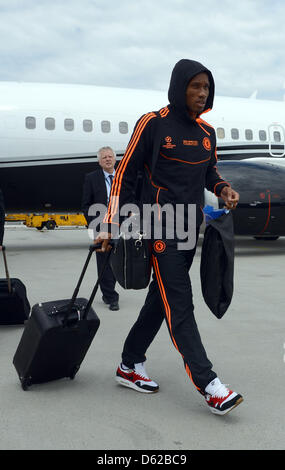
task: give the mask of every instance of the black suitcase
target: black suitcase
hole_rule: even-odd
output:
[[[19,376],[23,390],[27,390],[31,384],[47,382],[65,377],[74,378],[84,358],[99,327],[100,321],[97,315],[91,306],[97,291],[100,280],[110,256],[106,256],[106,262],[95,285],[89,300],[82,298],[77,299],[77,295],[92,254],[96,248],[93,244],[89,249],[89,253],[73,295],[72,299],[54,301],[36,304],[32,309],[31,315],[26,323],[24,331],[13,359],[13,363]]]
[[[28,318],[30,311],[30,304],[27,297],[26,288],[22,281],[16,278],[10,278],[8,268],[5,249],[3,245],[2,250],[6,274],[6,279],[0,279],[0,325],[10,325],[23,324]]]

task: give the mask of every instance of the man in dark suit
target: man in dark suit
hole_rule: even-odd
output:
[[[107,207],[113,178],[115,174],[114,166],[115,166],[116,159],[114,151],[109,147],[102,147],[98,152],[98,162],[101,168],[86,175],[83,187],[82,204],[82,210],[89,226],[90,222],[96,217],[88,215],[88,212],[91,205],[96,204],[103,204]],[[111,266],[107,263],[100,286],[103,295],[102,300],[109,305],[109,310],[119,310],[119,296],[115,289],[115,285],[116,281],[112,271]],[[98,275],[101,271],[106,254],[100,252],[96,252]]]

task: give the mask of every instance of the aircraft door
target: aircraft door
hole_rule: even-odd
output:
[[[272,124],[268,126],[269,146],[269,152],[272,157],[284,157],[285,155],[285,131],[283,126],[278,124]]]

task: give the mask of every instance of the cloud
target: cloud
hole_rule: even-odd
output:
[[[247,97],[256,89],[260,98],[280,99],[283,95],[284,71],[284,51],[285,35],[283,21],[285,14],[285,6],[282,1],[256,0],[234,2],[230,0],[204,0],[200,2],[189,0],[166,0],[131,2],[127,0],[103,2],[99,0],[48,0],[0,1],[1,26],[0,56],[1,64],[0,80],[12,80],[69,83],[79,83],[136,88],[167,89],[172,68],[180,58],[191,58],[200,61],[212,70],[215,78],[217,94]]]

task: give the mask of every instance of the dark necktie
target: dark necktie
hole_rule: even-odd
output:
[[[107,199],[107,203],[109,203],[110,196],[111,190],[113,179],[113,175],[110,175],[108,176],[110,187],[109,195]]]

